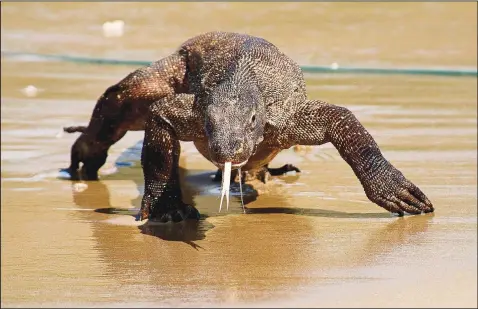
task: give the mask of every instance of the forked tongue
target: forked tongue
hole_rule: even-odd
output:
[[[231,162],[226,162],[224,166],[222,178],[223,182],[222,183],[221,198],[219,212],[220,212],[222,208],[222,204],[224,196],[226,196],[227,209],[228,211],[229,203],[230,184],[231,170],[231,166],[232,166]],[[239,174],[239,183],[240,189],[241,203],[243,210],[244,213],[246,213],[245,210],[243,199],[242,185],[241,174],[241,170],[240,168],[238,172]]]
[[[241,174],[241,170],[240,167],[238,171],[239,179],[239,185],[240,191],[241,203],[244,215],[246,213],[243,199],[242,184]]]
[[[221,211],[224,196],[226,196],[227,209],[228,211],[229,203],[230,182],[231,172],[231,166],[232,166],[231,162],[225,162],[223,172],[222,179],[222,183],[221,198],[219,212]]]

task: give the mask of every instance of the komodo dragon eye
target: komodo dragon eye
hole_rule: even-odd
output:
[[[253,114],[250,120],[250,123],[252,127],[254,127],[256,123],[256,118],[255,114]]]

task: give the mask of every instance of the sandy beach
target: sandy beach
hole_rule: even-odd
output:
[[[202,215],[201,221],[166,226],[134,221],[144,189],[140,158],[143,132],[130,132],[112,148],[98,182],[73,182],[59,178],[58,168],[68,167],[70,147],[78,135],[61,134],[62,126],[87,124],[96,99],[110,86],[138,67],[46,61],[32,57],[1,57],[1,307],[76,307],[194,307],[477,307],[477,77],[335,74],[305,74],[309,97],[348,107],[376,139],[385,157],[426,193],[437,211],[425,215],[396,217],[368,200],[357,178],[332,145],[282,151],[270,165],[296,164],[303,173],[273,178],[267,185],[256,183],[245,186],[247,214],[243,214],[236,185],[228,212],[219,212],[220,184],[210,181],[216,169],[197,152],[191,143],[183,143],[180,164],[185,201],[194,202]],[[376,67],[477,68],[477,3],[36,3],[8,3],[2,3],[2,50],[119,59],[156,60],[168,55],[183,41],[202,32],[217,30],[242,32],[266,38],[301,65],[330,65]],[[103,37],[102,23],[117,19],[125,20],[125,31],[121,37]],[[38,90],[34,96],[24,92],[29,84]]]

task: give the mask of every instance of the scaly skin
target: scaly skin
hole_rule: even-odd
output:
[[[262,39],[234,33],[211,32],[193,38],[185,42],[170,56],[132,73],[117,84],[109,88],[99,99],[88,127],[76,127],[64,128],[69,132],[83,132],[72,148],[70,171],[75,176],[82,161],[87,179],[97,179],[97,171],[105,162],[108,148],[122,137],[129,130],[146,130],[141,158],[145,181],[145,191],[139,216],[140,220],[148,218],[165,222],[199,218],[199,212],[192,206],[182,202],[178,171],[180,148],[179,141],[192,141],[201,154],[220,168],[228,161],[249,175],[267,180],[270,175],[278,175],[291,170],[299,171],[296,167],[288,165],[277,169],[268,168],[269,162],[281,151],[295,145],[319,145],[330,142],[335,146],[344,160],[349,164],[361,183],[368,199],[391,212],[417,214],[435,210],[427,197],[383,156],[372,137],[348,109],[319,101],[307,99],[305,84],[300,67],[270,43]]]
[[[146,117],[152,103],[166,96],[172,96],[182,91],[184,75],[186,71],[185,65],[180,56],[174,54],[131,73],[118,83],[108,88],[98,100],[93,112],[88,126],[67,127],[63,130],[68,133],[78,132],[82,133],[71,148],[71,164],[67,170],[74,180],[79,178],[79,163],[84,163],[81,170],[82,178],[86,180],[98,180],[97,172],[106,161],[108,149],[125,135],[127,131],[133,131],[144,130]]]

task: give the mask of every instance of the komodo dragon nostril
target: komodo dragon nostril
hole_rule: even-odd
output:
[[[216,154],[217,154],[221,151],[221,147],[220,146],[216,144],[217,145],[213,145],[212,148],[213,152]]]
[[[244,149],[244,142],[242,141],[237,141],[235,144],[235,154],[239,154],[243,153]]]

